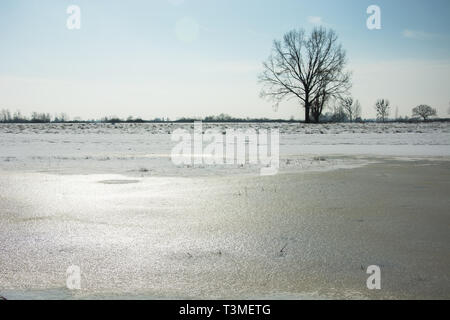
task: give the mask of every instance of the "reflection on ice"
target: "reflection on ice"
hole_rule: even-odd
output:
[[[78,265],[82,270],[81,291],[66,298],[98,297],[197,298],[235,298],[291,296],[304,297],[316,292],[313,296],[350,298],[373,297],[448,297],[448,283],[425,275],[443,274],[448,268],[449,235],[448,231],[449,173],[447,162],[438,162],[432,166],[422,166],[417,162],[388,162],[357,169],[317,173],[285,174],[270,177],[248,176],[201,177],[141,177],[139,183],[121,184],[105,184],[98,181],[131,180],[125,176],[116,174],[68,175],[11,172],[0,175],[1,202],[0,219],[0,295],[43,297],[56,295],[65,284],[67,266]],[[365,287],[366,275],[360,267],[373,264],[382,265],[385,283],[391,284],[379,293],[368,292]],[[426,178],[433,177],[434,184],[423,184],[418,194],[417,188]],[[392,192],[401,188],[404,192],[393,199]],[[430,280],[418,282],[416,274],[421,274]],[[430,220],[429,211],[430,206],[436,219]],[[411,258],[418,263],[411,266]]]

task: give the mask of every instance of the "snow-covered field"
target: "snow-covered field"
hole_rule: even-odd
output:
[[[230,166],[224,168],[200,166],[193,168],[188,166],[181,168],[175,166],[171,160],[171,151],[176,144],[171,139],[171,134],[177,129],[193,130],[194,125],[177,123],[157,124],[148,123],[144,124],[0,124],[0,168],[7,170],[32,170],[62,172],[92,172],[121,173],[145,175],[176,175],[230,172]],[[318,124],[274,123],[203,123],[203,130],[213,129],[223,133],[230,129],[253,129],[257,132],[262,129],[277,129],[280,133],[280,170],[328,169],[345,166],[361,165],[368,162],[368,158],[385,157],[399,157],[403,159],[419,157],[433,158],[450,156],[450,123],[412,123]],[[250,166],[238,167],[240,173],[255,172]]]
[[[225,130],[229,128],[240,128],[244,129],[248,128],[261,129],[279,129],[281,134],[334,134],[357,133],[377,133],[381,134],[396,133],[450,133],[450,122],[410,123],[349,123],[327,124],[281,123],[202,123],[204,129],[212,129]],[[119,123],[115,124],[101,123],[66,123],[62,124],[52,123],[46,124],[0,124],[0,133],[28,133],[41,134],[48,133],[59,134],[63,133],[70,134],[79,134],[104,133],[108,134],[119,133],[142,134],[165,134],[170,133],[179,128],[186,129],[193,128],[193,124],[185,123]]]

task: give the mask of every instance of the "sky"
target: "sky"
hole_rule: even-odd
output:
[[[167,117],[174,119],[185,116],[204,116],[224,113],[239,117],[295,118],[303,120],[303,112],[299,102],[294,100],[282,103],[277,108],[259,96],[261,86],[256,79],[262,68],[262,63],[270,54],[273,41],[292,29],[303,28],[308,31],[319,25],[334,29],[347,53],[349,70],[353,73],[351,95],[361,102],[364,118],[375,117],[373,106],[377,98],[386,98],[391,101],[393,117],[397,108],[400,116],[411,116],[411,109],[420,104],[428,104],[437,109],[438,115],[446,117],[450,101],[450,1],[446,0],[327,0],[305,1],[299,0],[6,0],[0,2],[0,108],[18,109],[27,114],[33,112],[64,113],[85,119],[113,116],[126,117],[130,115],[144,118]],[[366,11],[370,5],[378,5],[381,10],[381,29],[369,30],[365,23],[370,15]],[[69,29],[67,8],[72,5],[80,7],[80,29]]]

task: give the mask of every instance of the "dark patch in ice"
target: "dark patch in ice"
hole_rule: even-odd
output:
[[[138,180],[101,180],[103,181],[99,181],[99,183],[106,184],[128,184],[137,183],[140,181]]]

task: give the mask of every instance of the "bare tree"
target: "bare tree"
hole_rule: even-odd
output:
[[[16,110],[18,111],[14,112],[13,118],[13,122],[25,122],[27,121],[26,117],[23,116],[20,110]]]
[[[60,113],[59,115],[55,114],[54,119],[53,121],[55,122],[64,123],[62,122],[66,122],[70,119],[69,118],[66,113]]]
[[[378,99],[375,104],[375,108],[377,115],[377,119],[382,120],[380,121],[385,122],[389,116],[390,110],[390,104],[389,100],[385,99]]]
[[[341,103],[338,102],[340,101],[335,101],[332,107],[331,108],[331,119],[329,119],[333,122],[343,122],[348,121],[348,117]]]
[[[318,122],[325,103],[331,97],[337,97],[347,93],[351,86],[350,73],[345,70],[347,62],[345,51],[338,42],[338,37],[333,30],[317,26],[308,37],[303,29],[293,30],[285,34],[282,41],[274,40],[272,53],[267,61],[263,63],[264,70],[259,76],[259,82],[263,84],[260,96],[274,101],[276,106],[283,100],[298,99],[305,109],[305,122],[310,123],[310,114]]]
[[[322,90],[322,92],[318,95],[316,99],[314,99],[311,105],[311,108],[310,113],[316,123],[319,122],[320,115],[321,115],[325,105],[328,101],[330,97],[331,96],[327,95],[326,90]]]
[[[0,121],[3,122],[10,122],[12,121],[11,112],[7,109],[2,109],[0,113]]]
[[[348,120],[352,122],[357,118],[361,116],[361,106],[358,100],[355,100],[351,97],[346,97],[342,99],[342,107],[347,116]]]
[[[31,116],[31,120],[30,121],[34,123],[44,123],[51,122],[51,118],[50,114],[46,113],[44,113],[32,112]]]
[[[434,109],[427,105],[420,105],[412,109],[413,117],[422,117],[425,122],[429,116],[435,116],[437,113],[436,109]]]

